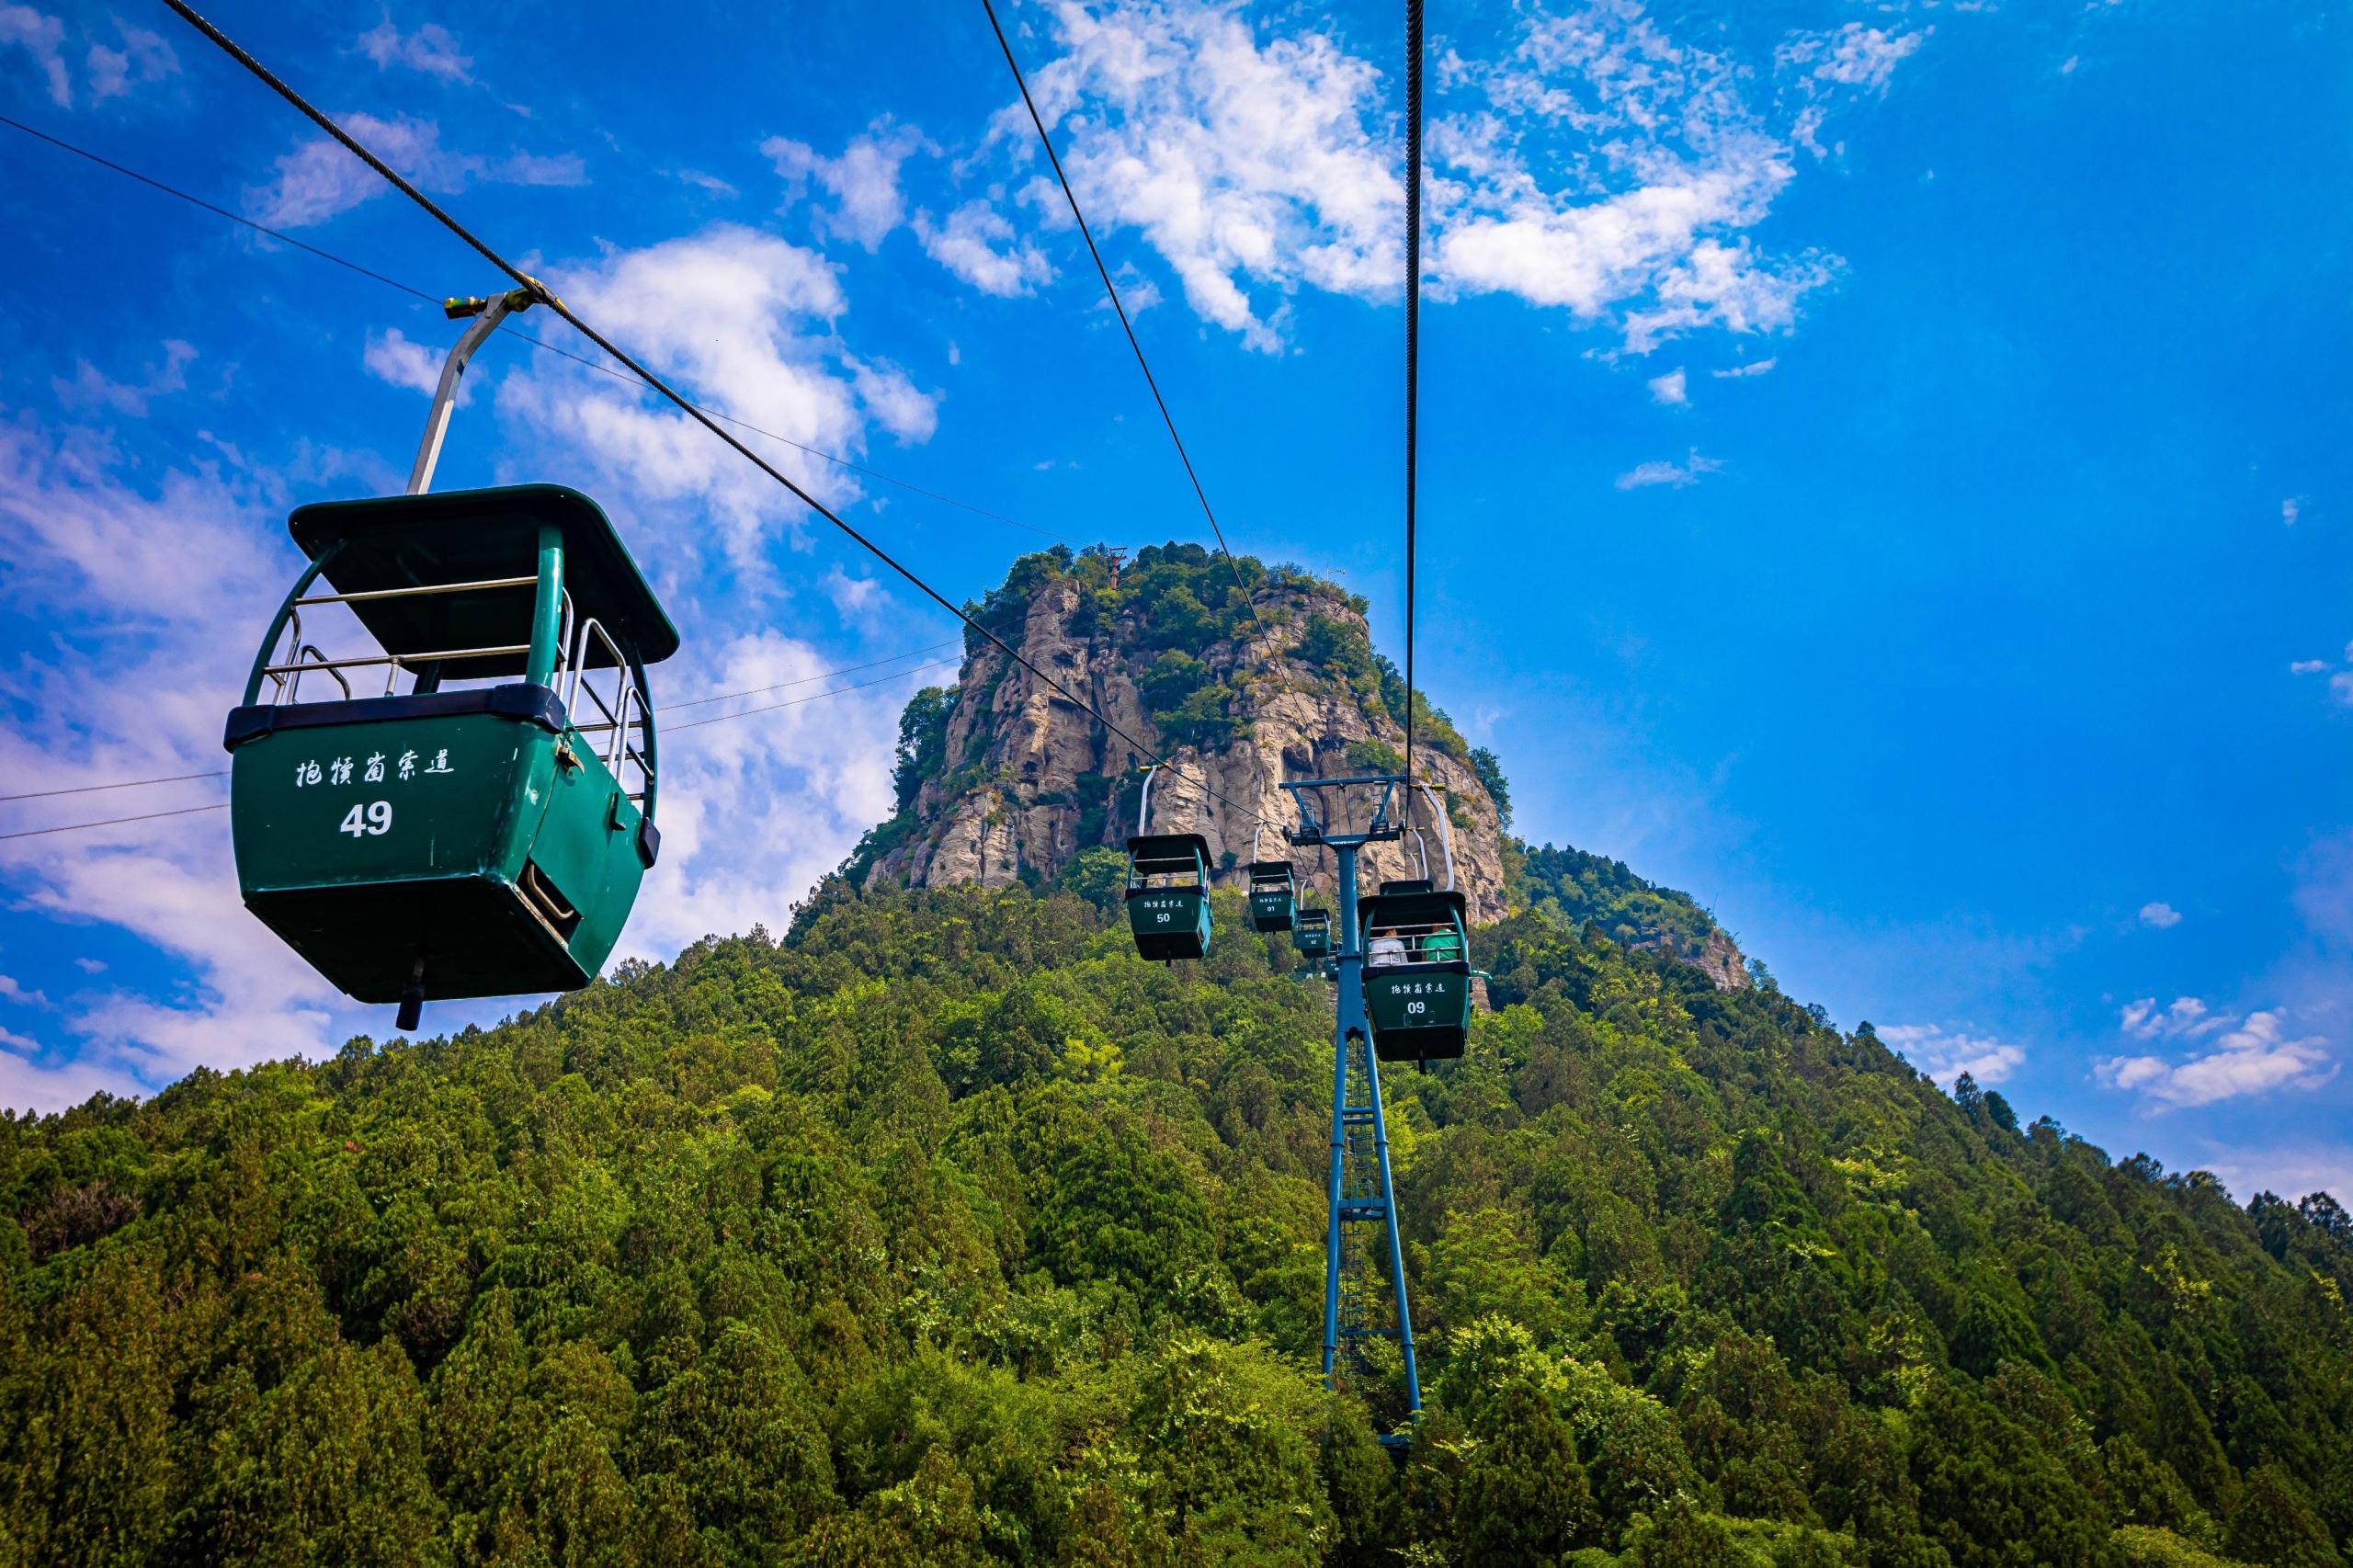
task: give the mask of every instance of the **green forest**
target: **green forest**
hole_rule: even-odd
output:
[[[1475,937],[1493,1000],[1464,1060],[1385,1079],[1427,1407],[1400,1459],[1375,1440],[1402,1421],[1392,1359],[1378,1356],[1331,1396],[1317,1373],[1331,1069],[1328,991],[1220,895],[1213,956],[1182,967],[1142,964],[1107,909],[1072,892],[819,888],[787,934],[713,938],[485,1030],[189,1078],[156,1096],[0,1122],[0,1563],[1376,1564],[2336,1565],[2353,1539],[2353,1219],[2325,1196],[2235,1203],[2211,1177],[2110,1155],[1965,1083],[1949,1097],[1881,1044],[1768,987],[1723,993],[1667,956],[1624,948],[1563,902],[1608,865],[1540,864],[1549,892]]]

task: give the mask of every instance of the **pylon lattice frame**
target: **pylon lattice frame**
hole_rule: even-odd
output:
[[[1364,1370],[1363,1344],[1391,1331],[1377,1322],[1377,1307],[1356,1237],[1361,1226],[1378,1224],[1387,1245],[1395,1325],[1411,1412],[1417,1418],[1422,1404],[1404,1256],[1398,1229],[1378,1062],[1370,1048],[1362,986],[1363,947],[1358,920],[1358,853],[1367,843],[1399,840],[1405,830],[1389,817],[1389,805],[1403,779],[1389,775],[1285,784],[1300,806],[1302,827],[1292,835],[1294,844],[1328,846],[1337,858],[1338,903],[1333,971],[1336,980],[1333,1113],[1327,1185],[1328,1210],[1323,1364],[1327,1387],[1337,1388],[1347,1372]],[[1381,790],[1370,821],[1360,833],[1327,830],[1304,791],[1351,787]],[[1402,1435],[1386,1435],[1382,1440],[1392,1447],[1407,1441]]]

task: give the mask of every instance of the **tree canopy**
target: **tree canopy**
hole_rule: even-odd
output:
[[[1214,956],[1177,969],[1142,964],[1106,909],[1074,892],[857,892],[828,881],[786,936],[714,938],[491,1028],[189,1078],[145,1103],[100,1097],[65,1115],[0,1120],[0,1562],[854,1563],[1429,1563],[2018,1565],[2343,1564],[2353,1530],[2353,1221],[2326,1196],[2234,1204],[2220,1187],[1943,1094],[1860,1027],[1847,1034],[1776,991],[1719,992],[1694,970],[1563,916],[1556,893],[1475,937],[1495,981],[1465,1060],[1385,1081],[1428,1407],[1401,1463],[1373,1440],[1404,1418],[1392,1360],[1377,1354],[1333,1396],[1317,1375],[1330,1076],[1327,998],[1221,893]]]

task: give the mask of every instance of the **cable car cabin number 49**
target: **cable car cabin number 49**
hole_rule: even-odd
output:
[[[362,759],[350,756],[334,756],[323,766],[317,758],[307,758],[295,767],[295,785],[297,789],[346,787],[354,783],[381,785],[391,778],[404,781],[423,777],[454,775],[448,747],[442,747],[427,760],[414,750],[404,750],[395,760],[378,751]],[[383,835],[392,828],[395,808],[389,799],[355,801],[342,816],[336,830],[355,839]]]
[[[588,497],[560,486],[529,485],[435,494],[429,489],[467,361],[508,314],[548,296],[534,284],[490,300],[450,299],[444,313],[472,322],[445,360],[405,494],[301,506],[289,530],[309,562],[270,621],[222,740],[232,757],[232,836],[244,904],[332,983],[359,1002],[398,1002],[397,1029],[417,1028],[424,1000],[577,989],[591,981],[609,954],[657,850],[657,734],[643,667],[676,653],[679,638],[606,515]],[[320,646],[323,633],[348,636],[354,621],[367,642],[332,656]]]
[[[233,835],[245,903],[335,984],[361,1002],[402,1002],[407,1028],[423,999],[553,991],[585,985],[608,956],[657,848],[655,740],[642,667],[676,649],[676,635],[604,517],[585,497],[547,486],[313,505],[295,514],[293,534],[313,562],[274,620],[225,738],[233,756]],[[383,652],[327,656],[296,618],[318,605],[345,607]]]
[[[356,802],[346,814],[338,830],[356,838],[370,835],[381,835],[389,832],[392,822],[392,809],[390,801],[381,800],[369,802],[364,806]]]

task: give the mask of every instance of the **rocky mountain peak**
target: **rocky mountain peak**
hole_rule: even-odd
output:
[[[1057,550],[1024,556],[973,615],[1100,712],[1133,744],[985,639],[970,632],[957,684],[921,692],[903,715],[895,815],[867,836],[847,869],[854,881],[892,885],[1046,886],[1093,870],[1098,875],[1134,828],[1151,751],[1168,759],[1151,782],[1150,829],[1202,834],[1221,885],[1241,886],[1253,856],[1292,858],[1303,883],[1334,903],[1333,856],[1286,846],[1279,830],[1300,820],[1285,781],[1396,771],[1403,766],[1404,683],[1371,643],[1364,601],[1302,571],[1175,543],[1145,549],[1122,566],[1108,551]],[[1443,883],[1448,852],[1474,924],[1496,921],[1528,901],[1529,852],[1508,835],[1508,790],[1496,757],[1467,742],[1444,714],[1416,698],[1415,771],[1431,791],[1412,803],[1414,835],[1364,852],[1365,882],[1429,874]],[[1697,906],[1632,878],[1621,865],[1577,858],[1614,870],[1584,880],[1614,897],[1628,885],[1689,915],[1616,930],[1636,945],[1669,948],[1726,985],[1746,983],[1739,953]],[[1540,891],[1575,917],[1584,884],[1552,877]]]
[[[1147,548],[1117,576],[1104,554],[1026,556],[979,617],[1142,744],[1131,744],[989,642],[972,636],[956,687],[921,696],[908,711],[902,754],[900,813],[867,846],[870,876],[910,885],[1051,883],[1088,848],[1117,848],[1134,829],[1150,747],[1170,762],[1152,781],[1151,829],[1207,837],[1221,882],[1238,885],[1255,851],[1273,859],[1289,854],[1279,831],[1299,820],[1286,780],[1393,769],[1402,764],[1402,682],[1372,651],[1362,602],[1307,574],[1242,559],[1233,568],[1193,545]],[[1424,854],[1441,881],[1448,842],[1474,920],[1499,919],[1506,910],[1503,815],[1487,784],[1495,764],[1426,705],[1416,722],[1416,767],[1438,805],[1415,803],[1416,836],[1366,851],[1368,878],[1419,876]],[[1303,850],[1294,857],[1303,880],[1331,896],[1332,857]]]

